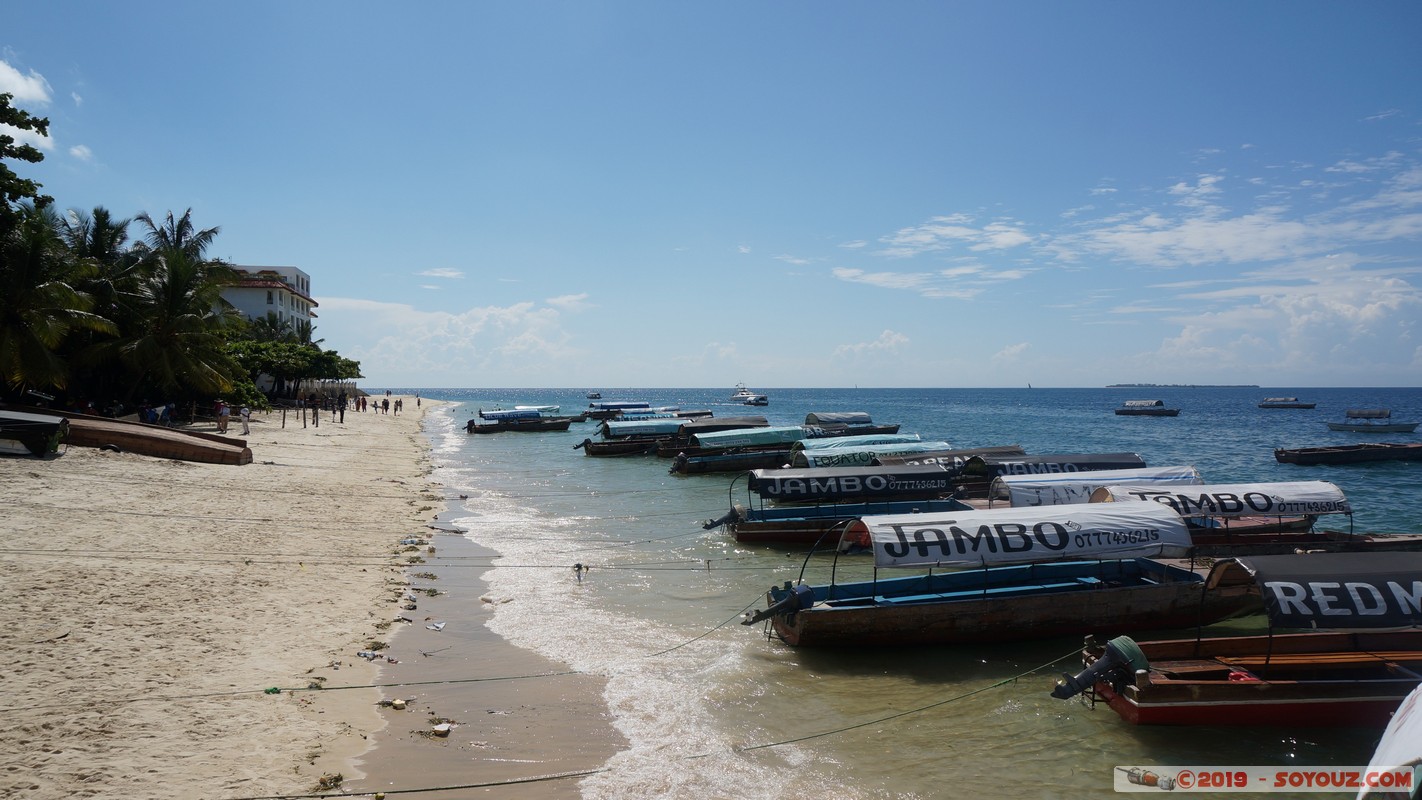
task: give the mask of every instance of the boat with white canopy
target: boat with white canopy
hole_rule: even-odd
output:
[[[1222,593],[1202,604],[1202,572],[1162,559],[1186,554],[1192,545],[1188,528],[1176,512],[1159,503],[1139,501],[1119,504],[1083,504],[864,517],[849,524],[841,542],[853,541],[873,549],[871,571],[837,561],[828,584],[787,583],[768,592],[766,609],[747,614],[743,625],[768,620],[773,635],[796,646],[869,646],[1022,640],[1101,630],[1104,618],[1120,629],[1160,629],[1208,624],[1245,608],[1247,595]],[[915,570],[912,577],[880,577],[881,570]],[[855,573],[856,579],[845,583],[840,573]]]
[[[1166,466],[1116,470],[1098,470],[1045,474],[1001,475],[993,479],[988,492],[989,503],[1005,500],[1014,507],[1087,503],[1096,489],[1113,484],[1148,485],[1153,486],[1203,484],[1204,480],[1194,466]]]

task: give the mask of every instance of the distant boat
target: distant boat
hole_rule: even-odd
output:
[[[1258,404],[1258,408],[1265,409],[1312,409],[1316,407],[1316,403],[1310,402],[1301,402],[1295,397],[1274,397],[1272,398],[1266,398]]]
[[[599,391],[590,391],[586,393],[586,399],[601,399],[602,395]]]
[[[1116,415],[1155,416],[1167,416],[1171,417],[1178,416],[1180,409],[1167,408],[1162,400],[1128,400],[1120,407],[1114,410]]]
[[[743,383],[737,383],[735,389],[737,390],[731,395],[730,400],[747,405],[758,406],[764,406],[768,405],[768,398],[766,395],[750,391]]]
[[[1417,429],[1419,422],[1401,423],[1391,421],[1391,411],[1387,409],[1347,409],[1345,422],[1328,422],[1329,430],[1338,431],[1378,433],[1411,433]]]

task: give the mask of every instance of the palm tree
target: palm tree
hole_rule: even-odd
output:
[[[163,224],[159,225],[145,212],[138,215],[135,220],[147,226],[148,231],[143,241],[134,244],[141,257],[160,251],[180,251],[193,259],[200,260],[220,229],[216,227],[197,231],[191,221],[191,209],[187,209],[180,218],[175,219],[173,213],[169,211]]]
[[[137,308],[142,320],[142,327],[117,344],[122,361],[140,377],[132,391],[146,388],[170,394],[185,389],[206,393],[222,393],[231,389],[231,376],[241,371],[224,350],[228,331],[240,324],[240,317],[221,296],[221,289],[236,279],[235,272],[221,261],[203,261],[193,238],[172,237],[173,246],[149,247],[144,257],[145,273],[139,285]],[[150,222],[144,214],[138,220]]]
[[[75,288],[72,281],[87,268],[69,258],[59,233],[59,219],[50,207],[37,208],[32,204],[21,204],[13,222],[0,231],[0,374],[7,389],[17,394],[28,387],[62,389],[69,383],[69,365],[56,351],[73,330],[112,332],[116,329],[111,321],[91,313],[92,298]]]
[[[93,311],[115,323],[119,331],[137,330],[141,323],[137,310],[139,284],[143,274],[142,264],[128,245],[131,219],[115,220],[105,207],[96,207],[90,215],[71,208],[60,221],[59,234],[76,262],[88,265],[75,287],[93,297]],[[115,356],[115,337],[87,332],[72,338],[65,350],[73,365],[80,368],[83,378],[75,388],[93,397],[108,398],[124,393],[130,383],[125,365]]]

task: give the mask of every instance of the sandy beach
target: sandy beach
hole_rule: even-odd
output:
[[[617,747],[596,680],[584,675],[529,678],[567,670],[495,638],[481,623],[493,609],[478,580],[489,553],[460,536],[435,530],[445,495],[429,464],[412,397],[404,415],[347,414],[342,424],[324,415],[318,428],[290,412],[255,415],[247,440],[255,462],[239,467],[175,461],[75,447],[45,459],[10,457],[0,462],[6,541],[0,552],[0,570],[14,614],[0,637],[6,710],[0,721],[0,796],[37,799],[83,797],[244,798],[367,793],[469,785],[596,769]],[[519,783],[500,797],[577,797],[576,778]],[[433,735],[435,719],[455,722],[448,736]],[[436,790],[415,797],[460,796]]]

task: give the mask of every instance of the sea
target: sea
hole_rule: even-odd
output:
[[[1309,728],[1167,728],[1130,726],[1103,705],[1049,696],[1060,673],[1078,671],[1081,640],[1076,635],[1015,644],[825,650],[792,648],[768,636],[763,625],[741,626],[742,612],[763,606],[766,588],[789,581],[827,582],[835,556],[798,549],[739,545],[722,530],[702,526],[746,498],[744,477],[728,474],[677,476],[656,456],[589,458],[573,446],[595,435],[596,422],[576,423],[566,432],[469,435],[464,425],[479,409],[548,404],[570,415],[588,407],[587,389],[391,388],[397,393],[447,401],[426,415],[425,432],[452,506],[444,518],[499,555],[486,576],[491,596],[520,598],[498,606],[489,624],[503,639],[606,680],[605,700],[628,746],[578,785],[583,797],[816,798],[1077,797],[1111,793],[1118,770],[1156,766],[1366,766],[1380,730]],[[1342,419],[1348,408],[1389,408],[1398,421],[1422,420],[1422,388],[1150,387],[1121,388],[917,389],[806,389],[759,387],[770,405],[752,409],[729,400],[733,389],[598,388],[603,398],[709,410],[717,416],[764,414],[772,425],[801,424],[809,412],[868,412],[873,420],[961,448],[1018,444],[1030,454],[1133,452],[1151,466],[1194,465],[1209,483],[1327,480],[1343,489],[1356,513],[1323,521],[1326,528],[1422,533],[1422,461],[1309,467],[1276,463],[1273,449],[1373,441],[1422,441],[1418,434],[1331,433],[1324,422]],[[1127,400],[1159,399],[1181,411],[1178,417],[1115,416],[1113,410]],[[1260,410],[1260,400],[1281,395],[1317,403],[1315,409]],[[1211,631],[1259,632],[1264,624],[1258,617],[1222,622]],[[1136,634],[1137,639],[1188,636],[1189,631]]]

